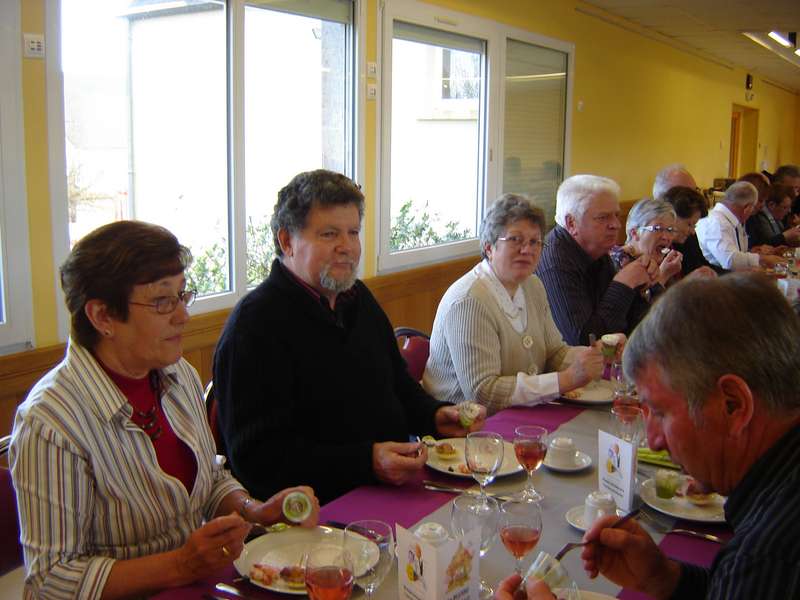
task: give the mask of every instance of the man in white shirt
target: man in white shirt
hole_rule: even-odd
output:
[[[748,252],[748,240],[744,224],[754,211],[758,198],[758,190],[749,182],[736,182],[728,188],[722,201],[716,204],[706,217],[698,221],[696,228],[699,244],[705,258],[713,265],[727,271],[742,270],[761,267],[769,267],[784,261],[781,257],[764,255]]]

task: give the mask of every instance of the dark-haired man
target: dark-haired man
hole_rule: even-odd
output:
[[[214,379],[218,397],[221,430],[234,473],[254,495],[267,498],[286,481],[309,481],[324,503],[362,484],[381,481],[400,485],[423,467],[428,453],[419,443],[408,443],[409,434],[466,435],[459,423],[457,407],[434,400],[409,376],[395,340],[390,322],[365,285],[355,277],[361,250],[359,237],[365,199],[357,186],[345,176],[323,169],[299,174],[280,191],[271,224],[277,256],[267,279],[237,304],[224,329],[214,358]],[[485,409],[472,428],[482,428]]]

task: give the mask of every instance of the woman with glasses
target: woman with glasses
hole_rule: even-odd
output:
[[[672,248],[676,232],[676,215],[672,206],[664,200],[647,198],[639,201],[632,206],[626,221],[626,243],[622,246],[615,246],[610,252],[611,259],[618,271],[644,254],[659,264],[658,276],[652,285],[640,290],[640,295],[629,313],[630,324],[632,328],[643,318],[652,302],[681,271],[682,254]]]
[[[452,402],[475,401],[485,406],[489,415],[511,405],[531,405],[554,399],[599,377],[602,371],[602,356],[597,348],[567,346],[553,321],[543,285],[534,272],[538,264],[544,242],[545,221],[543,212],[524,197],[505,193],[490,207],[480,227],[482,261],[453,284],[444,295],[437,310],[431,338],[430,354],[422,384],[436,399]]]
[[[38,382],[17,411],[9,457],[17,498],[26,568],[25,597],[104,598],[141,597],[166,588],[187,584],[229,565],[240,553],[251,522],[271,523],[282,519],[282,501],[289,489],[264,502],[253,500],[217,459],[205,412],[202,387],[196,372],[182,357],[182,336],[196,292],[187,289],[184,272],[192,256],[167,229],[136,221],[121,221],[97,229],[77,243],[59,272],[71,320],[71,334],[64,360]],[[314,507],[304,525],[315,525],[319,510],[312,489],[304,488]]]

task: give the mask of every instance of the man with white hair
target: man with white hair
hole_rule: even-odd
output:
[[[559,186],[556,202],[556,226],[548,233],[537,273],[544,284],[553,318],[566,342],[571,345],[588,345],[590,336],[622,331],[628,333],[632,327],[629,314],[639,293],[637,289],[651,286],[658,276],[659,265],[645,254],[637,258],[617,272],[608,253],[616,243],[621,225],[619,219],[619,186],[614,180],[593,175],[576,175],[567,179]]]
[[[652,194],[654,199],[659,199],[668,191],[672,188],[680,186],[693,189],[697,189],[697,185],[695,180],[683,164],[675,164],[665,165],[657,174],[653,185]]]
[[[726,191],[723,200],[717,203],[707,216],[698,222],[696,228],[699,244],[705,258],[715,267],[724,271],[731,271],[773,266],[784,261],[781,257],[757,254],[748,251],[748,239],[744,225],[755,209],[758,199],[758,191],[750,182],[740,181],[731,185]]]

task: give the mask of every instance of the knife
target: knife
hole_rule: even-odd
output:
[[[427,489],[433,491],[461,494],[463,493],[473,495],[479,495],[479,492],[454,486],[450,486],[429,480],[423,480],[423,486]],[[510,495],[491,493],[487,493],[487,495],[496,499],[503,501],[511,499]]]
[[[242,592],[237,588],[233,586],[221,582],[216,584],[215,588],[219,591],[242,598],[246,600],[251,600],[251,598]],[[229,600],[225,598],[224,600]]]

